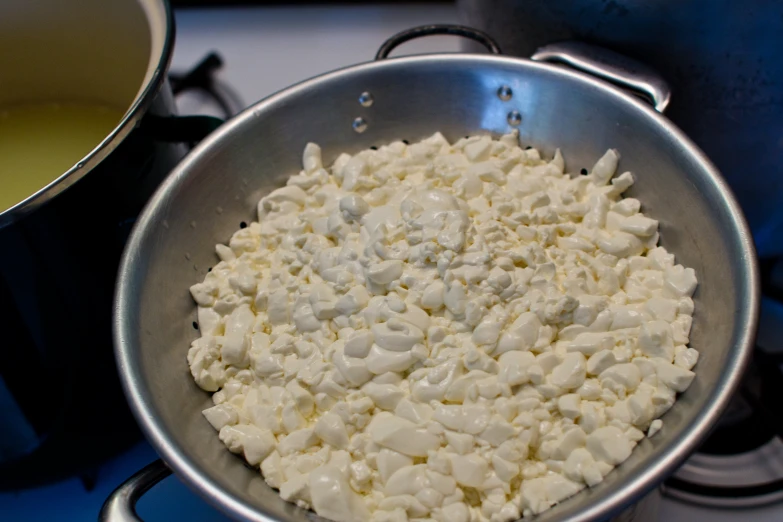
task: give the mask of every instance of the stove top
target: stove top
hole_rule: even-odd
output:
[[[327,71],[372,59],[377,46],[389,35],[418,24],[457,22],[455,6],[441,3],[337,6],[265,7],[178,10],[177,14],[177,42],[172,64],[172,84],[181,114],[206,114],[221,117],[238,112],[242,107],[289,85]],[[768,522],[783,520],[783,441],[783,407],[774,400],[783,393],[783,378],[780,368],[783,357],[783,264],[767,263],[764,267],[766,296],[763,302],[758,344],[760,349],[742,388],[721,422],[697,453],[661,488],[664,495],[659,499],[656,520],[671,522],[690,522],[694,520]],[[109,493],[133,473],[158,457],[147,442],[141,442],[83,476],[35,489],[0,493],[0,512],[3,520],[48,521],[94,520]],[[195,522],[209,522],[229,520],[171,476],[144,495],[137,508],[144,521],[189,520]],[[460,50],[458,39],[435,37],[408,44],[400,51],[407,53]]]
[[[783,404],[780,400],[783,395],[783,279],[783,260],[762,261],[762,307],[756,350],[739,392],[734,398],[713,432],[686,464],[665,483],[664,491],[669,497],[703,506],[742,509],[779,503],[783,506]]]

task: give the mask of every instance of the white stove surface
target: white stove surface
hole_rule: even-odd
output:
[[[456,9],[452,4],[397,5],[386,4],[365,6],[248,7],[201,9],[184,9],[176,12],[177,34],[171,70],[177,72],[189,70],[213,49],[223,58],[224,64],[218,78],[231,86],[248,105],[288,86],[329,71],[372,60],[379,46],[389,37],[400,31],[419,25],[431,23],[456,23]],[[400,47],[399,53],[458,52],[460,44],[460,37],[434,36],[407,43]],[[200,110],[199,100],[189,97],[179,108],[182,114]]]
[[[213,49],[224,59],[224,65],[217,77],[233,88],[248,105],[290,85],[325,72],[351,65],[372,60],[377,49],[385,39],[401,30],[426,23],[457,23],[457,14],[454,6],[441,4],[405,5],[386,4],[365,6],[265,7],[207,9],[190,9],[177,11],[177,37],[172,69],[178,72],[190,69]],[[753,509],[709,509],[662,498],[656,520],[670,522],[690,522],[706,520],[714,522],[769,522],[783,520],[783,504]],[[406,54],[433,52],[458,52],[460,43],[457,37],[432,37],[405,44],[398,52]],[[188,95],[180,99],[180,112],[184,114],[197,112],[214,113],[200,97]],[[191,494],[194,502],[202,502],[172,478],[165,480],[168,489],[180,492],[172,497],[182,501]],[[198,520],[222,520],[222,516],[205,505]],[[145,512],[154,519],[155,493],[149,493],[154,498],[144,499]],[[167,505],[165,511],[169,513],[177,507]]]

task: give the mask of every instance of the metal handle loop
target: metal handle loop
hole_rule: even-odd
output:
[[[455,35],[471,39],[481,44],[485,47],[493,54],[501,54],[500,46],[490,36],[483,32],[469,27],[445,24],[434,24],[415,27],[398,33],[391,37],[382,44],[375,56],[375,60],[387,59],[391,51],[400,45],[410,40],[426,36],[435,35]]]
[[[153,140],[165,143],[198,143],[225,122],[221,119],[213,116],[203,115],[181,116],[159,116],[152,114],[147,114],[142,120],[140,126],[142,131]]]
[[[645,65],[620,54],[603,48],[580,42],[573,42],[569,41],[547,45],[538,49],[530,59],[537,61],[563,63],[573,68],[590,74],[644,95],[650,99],[656,111],[663,113],[670,101],[671,91],[669,86],[657,72]]]
[[[136,503],[149,489],[172,473],[170,469],[162,460],[156,460],[139,471],[114,490],[104,503],[99,514],[99,522],[142,522],[135,510]]]

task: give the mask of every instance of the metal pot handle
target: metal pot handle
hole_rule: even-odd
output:
[[[604,48],[580,42],[570,41],[542,46],[530,58],[535,61],[563,63],[573,68],[606,80],[623,87],[644,95],[650,99],[656,111],[663,113],[670,101],[671,91],[668,85],[657,72],[645,65],[622,55]]]
[[[136,503],[149,489],[172,473],[171,469],[161,460],[156,460],[139,471],[114,490],[104,503],[99,514],[99,522],[142,522],[135,510]]]
[[[156,141],[167,143],[196,143],[200,141],[223,124],[224,120],[216,117],[204,115],[182,116],[160,116],[148,113],[142,120],[140,126],[144,133]]]
[[[398,33],[386,40],[381,46],[375,56],[375,60],[387,59],[391,51],[400,45],[410,40],[426,36],[435,35],[455,35],[471,39],[479,43],[485,47],[493,54],[501,54],[500,46],[490,36],[483,32],[472,28],[458,25],[442,24],[435,24],[415,27]]]

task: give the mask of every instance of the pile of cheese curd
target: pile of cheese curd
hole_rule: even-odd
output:
[[[630,455],[637,442],[661,429],[660,417],[691,383],[699,352],[688,346],[697,280],[693,269],[682,267],[658,242],[658,221],[641,213],[638,199],[620,197],[634,182],[629,172],[615,176],[620,155],[611,149],[586,174],[568,173],[560,150],[547,160],[534,148],[521,149],[517,135],[467,137],[452,144],[439,133],[412,145],[399,141],[353,155],[343,154],[325,168],[318,145],[309,143],[303,153],[303,170],[258,203],[258,219],[215,248],[221,261],[190,291],[198,306],[199,338],[193,342],[187,358],[195,383],[213,395],[214,406],[202,412],[229,450],[244,457],[284,499],[337,522],[505,522],[540,513],[588,486],[595,486]]]

